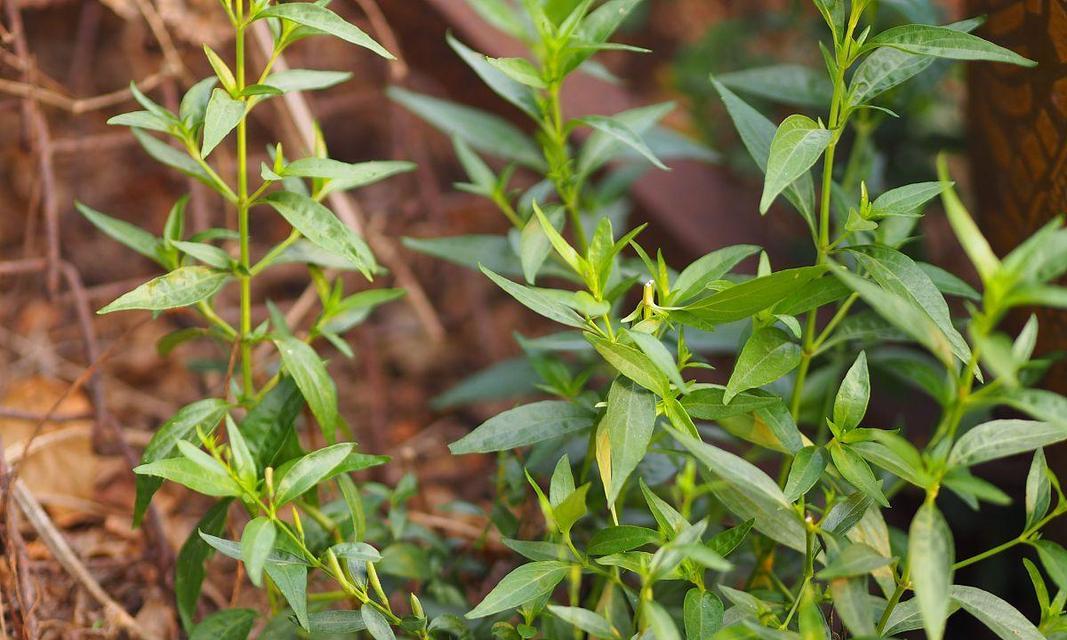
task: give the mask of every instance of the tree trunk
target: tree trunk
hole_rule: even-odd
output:
[[[1057,215],[1067,214],[1067,0],[969,0],[971,13],[989,16],[981,35],[1040,63],[1034,69],[1001,64],[977,63],[970,66],[969,110],[970,146],[976,202],[974,212],[996,252],[1001,256]],[[1067,313],[1043,311],[1039,315],[1042,350],[1067,348]],[[1067,387],[1067,379],[1062,368],[1047,381],[1063,392]]]

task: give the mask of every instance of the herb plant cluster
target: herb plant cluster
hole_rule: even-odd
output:
[[[175,581],[182,621],[193,637],[246,638],[256,612],[229,609],[195,620],[204,560],[215,551],[242,561],[251,581],[268,589],[275,614],[260,637],[495,638],[783,639],[888,638],[921,629],[930,640],[943,639],[948,618],[962,609],[1005,640],[1067,637],[1067,549],[1041,536],[1044,525],[1067,511],[1067,500],[1041,449],[1067,438],[1067,398],[1035,388],[1051,361],[1033,357],[1038,328],[1033,316],[1016,336],[1000,328],[1007,313],[1024,306],[1067,307],[1067,290],[1052,283],[1067,271],[1067,231],[1057,219],[1001,260],[993,253],[954,190],[942,158],[939,180],[876,190],[867,163],[850,156],[869,153],[871,113],[892,117],[882,100],[940,58],[1029,65],[1029,60],[970,34],[978,20],[946,25],[906,24],[875,33],[869,23],[876,0],[813,0],[830,34],[821,45],[830,102],[775,124],[737,95],[760,91],[739,78],[712,81],[750,155],[765,175],[760,213],[780,201],[798,211],[812,238],[812,265],[775,271],[767,254],[750,245],[721,248],[678,270],[639,243],[640,227],[625,232],[627,187],[643,172],[675,157],[713,158],[713,154],[657,126],[672,105],[656,105],[615,114],[565,118],[560,96],[566,79],[582,72],[612,79],[591,57],[600,50],[635,50],[610,39],[641,0],[467,0],[488,22],[527,44],[530,58],[487,58],[449,35],[449,44],[489,87],[532,120],[533,138],[503,119],[462,105],[395,88],[392,98],[451,136],[469,180],[458,187],[491,200],[513,227],[507,234],[407,240],[408,247],[480,270],[521,304],[566,328],[558,333],[520,340],[527,358],[500,365],[451,391],[442,405],[538,390],[552,397],[506,410],[452,445],[453,454],[497,453],[500,463],[491,524],[523,561],[471,609],[456,588],[429,575],[393,575],[426,581],[425,604],[396,580],[382,580],[388,554],[405,535],[404,503],[415,487],[357,486],[348,474],[386,461],[355,450],[337,410],[336,388],[310,343],[321,337],[348,353],[341,335],[399,292],[375,290],[345,296],[340,279],[327,281],[320,264],[344,263],[370,277],[378,270],[366,245],[319,202],[332,190],[353,188],[411,168],[408,163],[339,164],[317,149],[313,157],[288,161],[277,147],[257,189],[248,188],[246,119],[253,106],[282,92],[327,87],[343,78],[328,72],[263,72],[255,83],[245,81],[244,32],[256,19],[270,21],[277,55],[299,38],[326,32],[390,58],[386,51],[320,3],[225,4],[236,31],[235,70],[207,49],[216,77],[193,86],[176,116],[135,92],[145,110],[119,116],[155,158],[209,184],[237,209],[237,232],[216,229],[185,239],[179,202],[160,238],[81,206],[96,226],[169,270],[102,310],[196,308],[209,326],[170,339],[206,336],[230,347],[236,374],[225,395],[188,405],[158,431],[138,468],[137,521],[164,478],[219,499],[180,552]],[[971,470],[1002,457],[1031,453],[1020,535],[976,556],[959,558],[939,502],[949,492],[974,509],[1012,499]],[[273,307],[269,320],[252,327],[251,282],[260,270],[296,255],[308,260],[324,311],[300,338]],[[954,571],[1019,548],[1035,551],[1024,559],[1041,613],[1036,624],[999,596],[954,581]],[[904,253],[929,202],[937,198],[981,282],[981,289]],[[886,428],[868,415],[882,373],[892,372],[935,401],[941,414],[933,425]],[[291,237],[253,264],[249,255],[249,210],[267,204],[294,227]],[[235,129],[238,157],[236,187],[225,182],[205,159]],[[232,279],[241,284],[241,326],[233,327],[217,314],[211,300]],[[925,496],[906,531],[891,530],[885,515],[903,491]],[[305,454],[294,423],[306,403],[329,446]],[[525,539],[518,512],[532,495],[545,519],[541,539]],[[253,360],[255,344],[273,342],[280,362],[273,377]],[[222,538],[231,502],[248,512],[239,541]],[[706,354],[735,351],[729,371],[713,371]],[[334,591],[307,593],[310,575],[335,583]],[[147,134],[147,129],[177,138],[185,154]],[[754,278],[734,271],[752,257],[758,261]],[[216,244],[238,241],[239,259]],[[991,418],[1005,407],[1027,418]],[[479,153],[506,161],[496,171]],[[388,522],[375,517],[388,502]]]

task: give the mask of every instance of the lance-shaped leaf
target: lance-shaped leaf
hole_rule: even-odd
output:
[[[684,322],[691,316],[700,321],[713,325],[723,324],[747,318],[777,303],[798,288],[823,273],[824,267],[804,267],[780,271],[740,283],[689,304],[676,311],[672,311],[672,317],[677,315],[680,321]]]
[[[746,342],[738,357],[736,365],[727,385],[723,400],[729,404],[732,398],[740,392],[776,381],[794,369],[801,361],[801,348],[783,331],[775,327],[765,327],[754,332]]]
[[[919,509],[910,526],[908,540],[908,561],[911,568],[911,577],[924,627],[930,640],[941,640],[950,610],[952,578],[955,553],[951,530],[933,502],[925,504]]]
[[[829,456],[823,447],[812,445],[804,448],[797,452],[792,462],[784,491],[787,501],[794,502],[811,490],[820,479],[829,461]]]
[[[946,186],[940,182],[924,182],[907,185],[884,192],[871,203],[871,212],[873,217],[917,215],[925,204],[942,193]]]
[[[616,136],[604,131],[597,130],[592,133],[584,144],[579,155],[577,167],[579,176],[586,176],[611,160],[624,145]],[[615,121],[626,126],[637,136],[645,136],[654,130],[656,124],[674,108],[674,102],[667,102],[624,111],[611,116]]]
[[[109,216],[79,202],[75,202],[76,209],[98,229],[113,239],[127,246],[143,256],[161,264],[161,253],[162,246],[160,238],[128,222]]]
[[[607,409],[604,417],[603,428],[607,429],[611,452],[611,466],[610,483],[606,490],[608,502],[614,504],[626,481],[644,457],[653,433],[656,415],[655,396],[627,378],[617,378],[612,385],[607,398]]]
[[[831,101],[832,86],[825,72],[801,65],[791,64],[782,64],[765,67],[746,69],[716,76],[720,82],[734,90],[777,102],[803,107],[822,108]]]
[[[513,297],[525,306],[543,316],[567,326],[578,328],[583,328],[585,324],[581,317],[569,306],[562,302],[561,297],[551,290],[525,286],[511,281],[482,266],[481,271]]]
[[[910,258],[898,251],[881,245],[866,245],[849,249],[852,254],[871,277],[885,289],[913,305],[918,310],[929,316],[950,342],[954,355],[963,362],[969,361],[971,352],[967,343],[954,327],[948,306],[943,296],[926,273]]]
[[[189,439],[196,431],[198,427],[204,428],[205,433],[211,432],[227,412],[229,405],[224,400],[211,398],[198,401],[183,407],[172,417],[159,427],[145,448],[141,460],[141,464],[146,464],[170,457],[175,453],[178,441]],[[139,526],[151,497],[163,481],[154,476],[138,475],[136,479],[137,491],[133,517],[133,527]]]
[[[787,118],[779,125],[770,146],[763,192],[760,204],[760,213],[766,213],[774,199],[791,184],[806,173],[818,160],[829,144],[834,134],[807,116],[796,114]]]
[[[946,215],[958,240],[984,283],[988,283],[1000,269],[1001,263],[954,190],[948,173],[947,160],[943,154],[937,161],[939,179],[945,187],[941,195]]]
[[[1024,66],[1035,66],[1037,63],[1018,54],[973,35],[950,27],[918,24],[910,24],[891,28],[877,35],[868,42],[865,49],[887,46],[910,53],[934,57],[961,60],[983,60],[1008,63]]]
[[[216,88],[213,92],[207,106],[204,118],[204,129],[201,156],[206,158],[229,133],[235,129],[245,114],[245,105],[243,101],[233,99],[225,90]]]
[[[849,102],[854,105],[862,105],[884,92],[914,77],[928,68],[935,62],[935,58],[921,54],[917,54],[890,47],[881,47],[872,52],[857,67],[850,81],[849,94]],[[947,25],[943,28],[966,32],[972,31],[984,21],[980,18],[965,20]]]
[[[835,399],[833,410],[833,422],[841,432],[846,432],[858,426],[866,412],[870,395],[870,380],[867,366],[866,353],[861,351],[859,355],[844,377]]]
[[[488,420],[466,436],[450,445],[451,452],[456,455],[471,453],[483,453],[509,450],[577,432],[592,427],[594,415],[587,409],[571,402],[546,400],[525,405],[506,411]]]
[[[865,460],[848,445],[833,441],[828,447],[834,464],[845,479],[862,492],[876,501],[884,507],[889,508],[889,503],[882,490],[882,481],[875,475]]]
[[[484,83],[498,95],[514,105],[536,120],[541,117],[536,97],[530,87],[519,82],[501,69],[499,63],[495,65],[492,60],[468,47],[450,33],[445,36],[449,45],[475,72]]]
[[[339,16],[322,5],[310,2],[293,2],[269,7],[255,15],[255,19],[271,17],[284,19],[336,37],[351,43],[368,49],[389,60],[396,59],[393,55],[359,28],[349,23]]]
[[[306,196],[288,191],[279,191],[264,197],[263,201],[272,207],[308,240],[325,250],[345,257],[369,279],[377,267],[374,257],[363,239],[352,229],[339,220],[328,208]]]
[[[225,467],[213,458],[186,441],[180,440],[177,445],[183,457],[168,458],[140,465],[133,470],[137,474],[154,476],[178,483],[204,495],[219,497],[241,496],[241,489],[231,477]]]
[[[698,259],[681,271],[671,287],[671,293],[670,300],[672,304],[681,304],[706,290],[709,284],[723,277],[742,261],[760,251],[760,247],[753,245],[735,245],[714,251]]]
[[[352,451],[353,443],[338,443],[310,453],[300,458],[278,479],[274,500],[275,504],[282,505],[297,498],[331,475],[334,471],[348,456]]]
[[[512,609],[550,594],[570,571],[572,566],[568,563],[555,561],[539,561],[520,566],[504,577],[490,593],[471,611],[465,615],[470,619],[476,619]]]
[[[1013,606],[995,595],[974,587],[959,585],[953,585],[951,589],[951,598],[966,611],[979,620],[1001,640],[1040,640],[1047,637]]]
[[[655,155],[640,136],[623,121],[609,116],[589,115],[578,119],[578,121],[587,125],[598,131],[607,135],[636,151],[656,167],[665,170],[670,170]]]
[[[984,423],[969,430],[958,439],[949,456],[949,465],[969,466],[1029,451],[1056,443],[1067,439],[1067,424],[1016,419],[1002,419]]]
[[[98,311],[99,315],[117,311],[130,310],[145,310],[158,311],[189,306],[209,298],[218,292],[230,278],[230,274],[201,266],[186,266],[177,269],[143,284],[115,300]]]
[[[320,357],[310,345],[292,336],[283,336],[275,339],[275,343],[281,355],[283,366],[296,383],[320,426],[327,441],[333,442],[335,438],[335,431],[339,419],[337,405],[337,389]]]
[[[766,173],[771,146],[776,132],[776,127],[772,122],[737,96],[716,79],[712,78],[713,85],[720,96],[743,143],[760,170]],[[787,200],[797,209],[812,228],[814,224],[814,184],[810,173],[804,173],[800,178],[785,188],[784,193]]]
[[[197,179],[214,188],[219,187],[200,165],[187,154],[152,136],[139,129],[135,128],[131,130],[135,137],[150,157],[163,164]]]
[[[733,454],[717,448],[671,428],[671,435],[697,458],[716,478],[717,482],[712,483],[712,490],[729,509],[742,519],[753,519],[756,528],[769,537],[793,549],[803,551],[805,543],[803,526],[789,502],[776,483],[756,466]]]
[[[287,69],[282,71],[276,71],[267,76],[264,83],[283,92],[309,91],[324,89],[343,83],[352,77],[351,72],[302,69]]]
[[[205,573],[204,563],[214,554],[214,549],[199,535],[200,531],[217,536],[225,532],[227,510],[231,501],[226,499],[218,502],[208,510],[190,533],[179,551],[175,562],[174,577],[174,587],[176,607],[184,629],[188,632],[194,627],[194,619]],[[137,476],[138,479],[148,476]]]
[[[566,622],[587,633],[592,637],[605,638],[619,637],[618,631],[602,616],[592,611],[576,607],[566,607],[554,605],[548,605],[548,609],[555,615]]]
[[[277,532],[273,523],[270,519],[263,517],[257,517],[250,521],[244,528],[241,539],[241,555],[250,579],[256,587],[260,586],[263,569],[268,558],[273,550]]]
[[[491,113],[391,86],[387,93],[390,97],[447,135],[461,139],[475,149],[494,156],[513,161],[536,170],[543,170],[545,165],[540,150],[529,137],[509,122]]]
[[[904,298],[848,271],[844,266],[837,266],[832,269],[832,273],[856,293],[886,321],[914,339],[928,349],[943,363],[949,366],[953,365],[953,346],[945,334],[929,315]]]
[[[247,640],[249,634],[256,619],[256,612],[251,609],[223,609],[208,616],[189,633],[189,640]]]

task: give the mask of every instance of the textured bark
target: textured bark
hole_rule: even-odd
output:
[[[970,0],[970,13],[989,15],[981,35],[1040,62],[1036,68],[1028,69],[1008,65],[971,64],[969,110],[976,213],[996,252],[1004,254],[1055,216],[1067,213],[1067,0]],[[1040,312],[1043,350],[1067,348],[1067,312]],[[1062,367],[1049,381],[1062,391],[1067,385]]]

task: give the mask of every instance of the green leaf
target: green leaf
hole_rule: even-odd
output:
[[[889,503],[882,490],[882,481],[876,477],[868,465],[859,454],[852,450],[850,446],[833,441],[828,447],[834,464],[845,479],[862,492],[876,501],[884,507],[889,508]]]
[[[781,64],[766,67],[754,68],[717,75],[718,81],[734,90],[776,102],[803,107],[822,108],[831,102],[832,87],[825,72],[801,65],[791,64]]]
[[[277,563],[268,560],[265,569],[268,576],[281,593],[293,611],[300,625],[305,629],[309,629],[310,625],[307,607],[307,566],[295,563]]]
[[[724,400],[726,388],[718,385],[707,385],[696,388],[681,398],[681,404],[690,416],[697,419],[713,421],[740,415],[750,414],[760,409],[772,406],[780,402],[779,398],[770,394],[762,394],[742,391],[733,396],[728,405]]]
[[[173,124],[166,119],[146,110],[141,110],[113,116],[107,120],[107,125],[132,127],[168,133],[172,131]]]
[[[214,535],[221,535],[225,532],[227,510],[231,501],[227,499],[218,502],[210,508],[192,530],[179,551],[175,562],[174,575],[174,587],[176,607],[184,629],[189,632],[193,629],[195,616],[205,574],[204,563],[214,554],[214,549],[199,535],[200,531]],[[137,481],[147,476],[137,476]]]
[[[318,3],[304,2],[292,2],[279,5],[271,6],[257,14],[254,19],[270,17],[285,19],[336,37],[348,42],[368,49],[389,60],[395,60],[394,56],[360,29]]]
[[[735,245],[714,251],[698,259],[682,270],[671,287],[670,304],[683,304],[691,298],[705,291],[708,285],[719,280],[743,260],[759,252],[760,248],[754,245]]]
[[[791,184],[806,173],[816,162],[830,143],[833,133],[810,118],[799,114],[795,114],[785,119],[778,127],[771,143],[767,163],[765,182],[760,204],[760,213],[766,213],[774,199]]]
[[[801,349],[784,331],[774,327],[765,327],[752,333],[739,354],[736,365],[727,385],[723,401],[729,403],[734,396],[740,392],[776,381],[784,376],[800,364],[802,358]]]
[[[525,27],[519,14],[508,0],[467,0],[467,4],[471,6],[484,20],[499,29],[517,38],[525,36]]]
[[[1036,550],[1046,571],[1060,590],[1067,590],[1067,550],[1061,545],[1050,540],[1038,540],[1032,543]]]
[[[588,554],[599,556],[626,552],[646,545],[661,542],[659,532],[647,528],[633,525],[618,525],[610,527],[597,529],[593,534],[587,547]]]
[[[672,436],[696,457],[720,482],[712,483],[712,490],[733,513],[746,520],[754,519],[754,526],[767,536],[791,548],[802,551],[805,547],[805,537],[802,524],[776,482],[756,466],[733,454],[712,446],[671,428]]]
[[[940,182],[923,182],[908,185],[890,190],[883,193],[871,203],[871,216],[875,218],[890,216],[902,216],[917,215],[925,204],[942,193],[946,186]]]
[[[499,275],[486,267],[481,266],[482,272],[518,301],[528,308],[545,317],[570,327],[583,328],[586,324],[575,311],[561,301],[560,297],[552,295],[553,290],[530,287],[515,283]]]
[[[187,128],[193,131],[203,123],[207,105],[213,90],[218,81],[216,77],[211,76],[195,83],[182,98],[179,110],[180,118]]]
[[[309,618],[311,637],[325,636],[330,637],[340,634],[351,634],[366,630],[361,611],[355,610],[328,610],[310,613]]]
[[[794,502],[808,493],[820,479],[829,460],[829,456],[824,448],[812,445],[803,448],[797,453],[792,462],[784,491],[786,499],[790,502]]]
[[[609,116],[589,115],[576,120],[598,131],[607,135],[636,151],[656,167],[663,170],[670,169],[660,161],[638,134],[633,131],[624,121]]]
[[[111,238],[132,249],[143,256],[161,264],[161,242],[159,238],[132,224],[106,215],[79,202],[75,202],[76,209],[98,229]]]
[[[526,564],[517,568],[504,577],[482,601],[471,611],[466,614],[466,618],[473,619],[480,618],[519,607],[529,602],[549,595],[570,571],[571,564],[557,561],[541,561]]]
[[[189,636],[189,640],[247,640],[257,615],[255,611],[250,609],[224,609],[208,616],[192,630]]]
[[[454,455],[510,450],[591,428],[594,417],[590,411],[573,403],[564,401],[540,401],[506,411],[485,422],[469,434],[448,446]]]
[[[372,606],[367,605],[361,608],[362,617],[368,632],[375,640],[395,640],[396,637],[388,621],[381,612]]]
[[[804,587],[798,611],[798,628],[802,640],[825,640],[828,635],[826,625],[819,607],[819,599],[815,592],[815,588],[809,584]]]
[[[904,298],[850,272],[842,266],[837,266],[831,270],[834,275],[855,292],[885,320],[924,346],[946,365],[953,366],[953,346],[942,330],[930,317],[927,313]]]
[[[851,631],[854,637],[872,637],[876,635],[870,598],[868,593],[867,580],[863,578],[838,578],[831,581],[830,588],[835,611],[840,617],[846,628]]]
[[[321,204],[303,195],[285,191],[270,194],[262,199],[272,207],[308,240],[325,250],[345,257],[369,279],[378,266],[369,248],[355,231],[340,221],[331,211]]]
[[[640,604],[641,618],[646,621],[654,639],[658,640],[682,640],[673,619],[663,606],[652,600],[642,600]]]
[[[842,432],[846,432],[858,426],[866,413],[870,395],[870,382],[865,351],[861,351],[856,360],[846,374],[836,396],[833,408],[833,421]]]
[[[228,253],[222,249],[209,244],[176,240],[170,240],[169,244],[184,253],[215,269],[226,270],[230,268],[234,261]]]
[[[714,326],[747,318],[773,305],[809,281],[819,276],[824,271],[823,267],[804,267],[776,272],[766,276],[756,278],[737,284],[687,305],[680,310],[671,312],[672,317],[677,316],[680,322],[687,322],[691,317]]]
[[[619,637],[618,631],[602,616],[592,611],[577,607],[568,607],[553,605],[547,605],[550,611],[562,620],[595,637],[604,638],[614,638]]]
[[[352,451],[354,443],[338,443],[310,453],[298,459],[277,482],[274,499],[275,505],[283,505],[299,497],[323,480],[329,477],[335,469]]]
[[[181,484],[201,494],[218,497],[238,496],[242,493],[241,489],[232,479],[225,468],[217,461],[182,439],[177,443],[184,457],[162,459],[135,467],[134,472],[141,475],[155,476]]]
[[[958,60],[983,60],[1008,63],[1023,66],[1034,66],[1038,64],[1013,52],[976,36],[949,27],[917,24],[911,24],[891,28],[875,36],[864,47],[868,49],[886,46],[910,53],[934,57]]]
[[[185,153],[149,135],[140,129],[134,128],[131,132],[151,158],[163,164],[195,178],[213,188],[219,188],[216,184],[200,165]]]
[[[272,72],[265,80],[265,84],[284,92],[313,91],[332,87],[349,80],[353,75],[349,72],[301,69],[287,69],[287,70]]]
[[[712,636],[722,627],[724,614],[724,606],[721,600],[711,592],[693,588],[688,591],[685,597],[683,605],[683,618],[686,640],[711,640]]]
[[[614,504],[627,480],[645,456],[654,430],[656,415],[656,397],[627,378],[616,378],[608,392],[607,407],[603,420],[603,427],[607,430],[610,447],[611,470],[610,483],[606,490],[608,504]]]
[[[579,154],[577,164],[577,173],[580,178],[584,178],[611,160],[618,158],[625,145],[620,139],[606,131],[594,130],[583,145]],[[636,135],[645,137],[645,143],[655,152],[652,146],[653,141],[648,137],[654,135],[657,123],[675,108],[674,102],[667,102],[632,109],[614,114],[612,119],[628,128]]]
[[[956,193],[949,178],[946,158],[942,154],[937,161],[939,179],[945,187],[941,195],[947,218],[956,236],[984,283],[988,283],[1000,269],[1000,262]]]
[[[372,161],[356,163],[348,163],[326,158],[309,157],[293,161],[284,167],[281,175],[288,177],[315,178],[325,179],[331,181],[321,190],[320,197],[333,192],[351,190],[372,184],[401,173],[413,171],[416,167],[414,163],[402,161]]]
[[[292,336],[283,336],[274,340],[281,356],[283,366],[292,377],[308,404],[328,442],[334,442],[336,426],[339,420],[337,405],[337,389],[320,357],[310,345]]]
[[[830,560],[825,568],[818,572],[817,577],[823,580],[828,580],[858,576],[863,576],[889,564],[893,560],[883,556],[866,544],[855,543],[848,546]]]
[[[653,363],[658,370],[665,375],[678,390],[684,390],[686,386],[674,357],[663,343],[656,337],[651,334],[634,330],[630,330],[625,333]]]
[[[951,589],[951,598],[965,610],[984,624],[1001,640],[1040,640],[1046,637],[1012,605],[998,597],[981,589],[955,584]]]
[[[543,81],[536,83],[540,76],[536,69],[527,61],[517,58],[498,60],[487,57],[469,48],[449,33],[445,36],[449,45],[468,65],[491,90],[535,119],[540,119],[540,108],[531,87],[544,87]]]
[[[885,289],[911,304],[919,311],[930,317],[951,344],[953,354],[963,362],[970,360],[970,349],[965,340],[954,327],[948,306],[941,294],[925,272],[917,266],[915,262],[905,255],[891,248],[879,245],[866,245],[849,249],[850,253],[857,259],[857,263],[867,271],[869,275]]]
[[[530,217],[520,235],[519,255],[522,266],[523,275],[528,283],[533,284],[539,271],[552,249],[552,244],[549,237],[545,232],[540,216]],[[561,207],[551,207],[545,216],[557,231],[563,228],[565,216],[565,209]]]
[[[243,101],[233,99],[225,90],[216,88],[213,91],[205,112],[203,142],[201,150],[201,156],[206,158],[229,133],[234,130],[245,115],[245,105]]]
[[[278,465],[277,459],[285,444],[295,440],[294,422],[304,406],[304,399],[291,376],[285,376],[248,411],[240,424],[240,430],[253,457],[261,467]]]
[[[919,509],[910,526],[908,540],[908,560],[911,570],[911,577],[924,627],[930,640],[941,640],[950,610],[950,590],[952,583],[955,554],[951,530],[941,514],[933,503],[927,502]]]
[[[142,309],[156,311],[189,306],[215,295],[225,285],[231,274],[200,266],[181,267],[147,282],[118,298],[96,313],[105,314],[117,311]]]
[[[1050,472],[1042,449],[1038,448],[1035,452],[1027,477],[1025,492],[1025,502],[1026,520],[1025,529],[1028,530],[1048,513],[1051,501],[1051,483],[1049,475]]]
[[[461,139],[475,149],[502,158],[515,161],[524,166],[537,170],[543,170],[545,166],[541,151],[527,135],[504,119],[484,111],[409,91],[392,86],[387,92],[390,97],[447,135]]]
[[[849,103],[853,105],[864,105],[873,98],[914,77],[934,64],[935,58],[912,53],[889,47],[882,47],[875,50],[858,65],[850,81],[849,94]],[[970,19],[944,26],[945,28],[966,32],[970,32],[982,23],[982,19]]]
[[[669,380],[660,370],[649,357],[639,350],[629,346],[590,334],[586,334],[586,338],[603,358],[622,375],[632,380],[643,387],[665,398],[671,396]]]
[[[224,400],[211,398],[198,401],[183,407],[173,416],[157,429],[142,454],[141,464],[147,464],[170,457],[174,454],[179,440],[186,440],[196,433],[198,428],[203,428],[205,433],[210,433],[216,427],[228,410],[229,406]],[[136,480],[136,497],[133,516],[133,524],[135,528],[139,526],[152,496],[161,484],[161,480],[151,476],[137,475]]]
[[[762,172],[766,173],[772,144],[777,128],[772,122],[734,94],[713,76],[712,84],[720,96],[747,150]],[[814,230],[814,184],[810,173],[804,173],[800,178],[784,189],[784,196],[802,215],[810,227]]]
[[[969,430],[958,439],[951,452],[948,461],[949,465],[969,466],[1029,451],[1056,443],[1067,439],[1067,424],[1016,419],[1002,419],[983,423]]]
[[[261,586],[261,578],[264,566],[273,549],[277,532],[272,521],[264,517],[257,517],[250,521],[244,528],[241,539],[241,557],[245,563],[248,576],[255,586]]]

